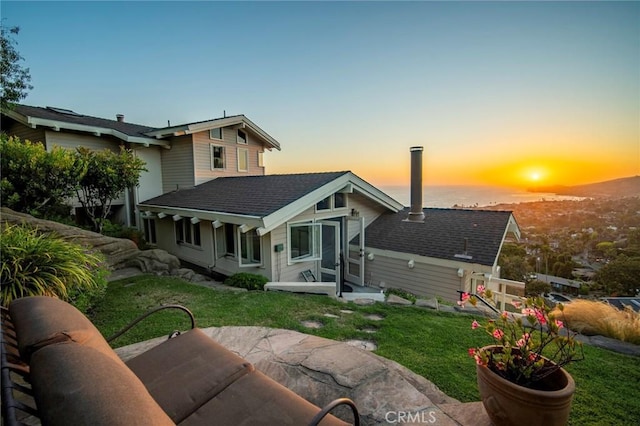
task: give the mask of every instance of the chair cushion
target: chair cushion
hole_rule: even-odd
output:
[[[110,357],[121,362],[117,355],[111,348],[99,331],[83,314],[70,304],[56,298],[44,296],[36,296],[16,299],[11,303],[9,308],[11,318],[15,327],[19,351],[21,356],[25,362],[30,363],[31,355],[41,348],[48,345],[68,341],[72,341],[98,350]]]
[[[42,347],[31,355],[30,375],[36,402],[43,425],[86,425],[99,426],[134,425],[149,426],[174,424],[149,394],[141,382],[123,363],[119,363],[96,349],[69,341]]]
[[[178,424],[182,426],[201,426],[210,425],[214,418],[216,424],[240,426],[271,425],[307,425],[321,409],[256,370],[240,378],[193,414]],[[323,426],[338,425],[344,426],[349,424],[329,414],[319,424]]]
[[[253,370],[253,365],[217,343],[199,329],[193,329],[167,341],[129,360],[126,364],[144,384],[153,397],[174,422],[178,423],[188,416],[239,378]]]

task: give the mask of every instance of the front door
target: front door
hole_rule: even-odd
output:
[[[322,221],[322,258],[320,262],[320,281],[325,282],[333,282],[340,283],[340,262],[339,258],[340,254],[340,222],[332,221]]]
[[[364,217],[358,217],[348,216],[346,219],[345,245],[347,254],[345,269],[345,277],[347,281],[357,285],[364,286],[364,255],[365,251],[364,246]]]

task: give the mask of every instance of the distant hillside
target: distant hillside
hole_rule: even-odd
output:
[[[566,195],[586,197],[619,197],[640,196],[640,176],[636,176],[589,184],[573,186],[554,186],[540,187],[533,189],[529,189],[530,192],[539,192],[554,193],[558,195]]]

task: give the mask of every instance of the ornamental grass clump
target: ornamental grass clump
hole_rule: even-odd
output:
[[[556,305],[557,311],[552,312],[541,297],[530,297],[521,302],[513,302],[514,307],[521,313],[502,312],[498,318],[490,318],[484,323],[474,320],[470,327],[475,330],[482,330],[492,338],[492,345],[482,347],[470,348],[468,352],[478,365],[485,366],[508,381],[523,386],[536,389],[544,378],[571,362],[583,359],[583,345],[575,339],[576,334],[567,328],[563,312],[564,308],[562,304]],[[467,302],[475,306],[479,299],[465,292],[459,304],[464,307]],[[484,299],[492,300],[492,292],[481,285],[477,289],[477,294]]]
[[[59,298],[72,303],[82,310],[88,309],[93,301],[103,295],[107,285],[105,277],[107,272],[103,265],[103,257],[98,253],[66,240],[54,233],[40,231],[27,225],[11,225],[3,222],[0,237],[0,255],[1,259],[0,278],[2,285],[0,293],[0,304],[6,307],[15,299],[28,296],[50,296]]]

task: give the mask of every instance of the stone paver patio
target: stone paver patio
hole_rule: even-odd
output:
[[[345,343],[288,330],[259,327],[213,327],[202,330],[209,336],[255,365],[261,371],[318,406],[322,406],[334,399],[345,396],[354,400],[360,410],[362,425],[400,424],[469,425],[491,425],[481,403],[461,403],[443,393],[432,383],[395,362]],[[116,349],[120,357],[126,360],[162,342],[167,337],[162,337]],[[349,419],[349,414],[344,414],[345,421]]]

